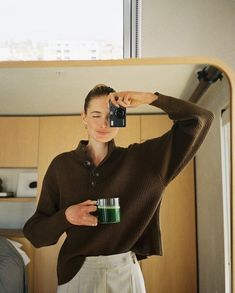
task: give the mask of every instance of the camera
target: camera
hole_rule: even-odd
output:
[[[126,125],[126,108],[122,107],[123,106],[117,107],[111,103],[111,100],[109,103],[109,115],[110,127],[125,127]]]

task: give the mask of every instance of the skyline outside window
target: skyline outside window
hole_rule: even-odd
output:
[[[88,0],[84,1],[80,0],[42,0],[38,1],[26,0],[9,0],[2,3],[0,13],[0,61],[35,60],[90,60],[123,59],[123,0]]]

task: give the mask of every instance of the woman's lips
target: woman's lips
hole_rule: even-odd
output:
[[[107,131],[97,131],[98,134],[103,135],[109,134],[109,132]]]

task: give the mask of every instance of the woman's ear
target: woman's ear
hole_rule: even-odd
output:
[[[82,121],[85,127],[86,129],[87,127],[86,115],[84,111],[82,112],[81,113]]]

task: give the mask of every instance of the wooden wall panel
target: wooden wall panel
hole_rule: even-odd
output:
[[[39,117],[0,117],[0,141],[1,145],[0,158],[0,167],[37,167],[38,161],[37,162],[38,154],[38,143],[39,121]]]

